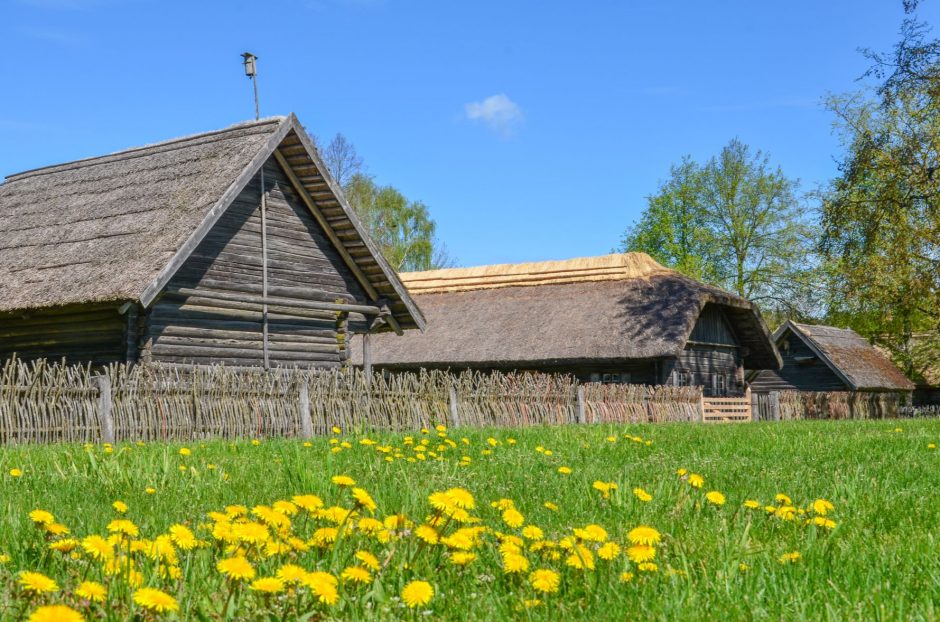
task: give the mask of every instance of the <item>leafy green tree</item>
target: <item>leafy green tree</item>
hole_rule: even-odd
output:
[[[874,64],[866,75],[881,80],[879,85],[866,92],[831,97],[828,104],[846,148],[839,175],[829,187],[822,204],[823,249],[832,266],[830,318],[852,326],[876,342],[886,345],[911,376],[923,373],[915,351],[918,347],[936,350],[940,325],[940,41],[927,39],[925,26],[909,18],[904,23],[901,40],[889,56],[867,52]]]
[[[430,216],[428,208],[423,202],[409,200],[398,190],[392,186],[379,186],[370,175],[366,174],[363,162],[352,143],[341,134],[337,134],[326,146],[317,141],[317,148],[332,176],[341,186],[347,199],[390,264],[398,271],[425,270],[451,266],[453,262],[444,245],[435,238],[436,223]]]
[[[640,219],[627,231],[620,248],[625,251],[644,251],[668,266],[746,297],[785,317],[805,315],[813,310],[816,262],[812,258],[813,231],[797,193],[797,182],[786,177],[779,168],[772,168],[767,157],[760,151],[754,152],[745,144],[735,138],[704,165],[696,163],[688,157],[671,169],[671,176],[648,201],[647,207]]]

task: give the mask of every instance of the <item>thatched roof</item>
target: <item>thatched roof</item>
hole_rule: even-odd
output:
[[[827,326],[804,324],[788,321],[774,332],[774,339],[778,344],[790,331],[797,336],[840,378],[853,390],[898,390],[909,391],[915,389],[914,385],[888,358],[865,339],[853,330]]]
[[[779,368],[781,361],[757,308],[747,300],[694,280],[662,266],[641,252],[561,261],[499,265],[402,274],[402,279],[428,318],[428,331],[393,340],[380,336],[372,337],[373,364],[393,368],[429,366],[475,367],[494,366],[502,367],[615,361],[675,357],[683,350],[698,316],[707,303],[721,306],[746,350],[745,363],[751,369]],[[356,338],[352,346],[353,362],[361,363],[361,349]]]
[[[0,312],[80,303],[137,301],[147,306],[262,165],[277,151],[293,169],[343,245],[350,260],[368,282],[363,286],[388,302],[394,317],[403,328],[423,327],[422,315],[395,274],[374,246],[328,172],[295,115],[275,117],[112,154],[10,175],[0,186]]]

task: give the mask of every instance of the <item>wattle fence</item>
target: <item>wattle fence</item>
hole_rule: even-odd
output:
[[[489,427],[508,427],[576,423],[627,423],[821,419],[861,419],[898,417],[901,398],[896,394],[780,392],[742,398],[704,399],[700,387],[582,384],[569,376],[534,374],[426,373],[365,376],[361,371],[257,370],[220,367],[114,366],[101,370],[38,361],[30,363],[13,360],[0,367],[0,443],[91,442],[133,440],[187,440],[217,438],[306,437],[328,434],[333,425],[349,430],[414,430],[434,425]]]
[[[305,437],[327,434],[333,426],[361,430],[413,430],[441,423],[449,426],[504,427],[573,423],[701,421],[701,391],[697,388],[655,387],[627,385],[579,385],[572,377],[532,374],[431,373],[365,376],[361,371],[256,370],[215,367],[114,366],[101,370],[42,362],[10,361],[0,368],[0,443],[89,442],[133,440],[186,440],[212,438]]]

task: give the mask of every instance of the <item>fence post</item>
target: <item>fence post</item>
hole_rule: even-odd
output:
[[[580,424],[586,423],[585,410],[584,387],[580,383],[577,388],[576,397],[577,401],[576,412],[576,422]]]
[[[301,427],[301,434],[302,438],[313,438],[313,425],[310,412],[309,389],[309,383],[305,380],[300,384],[299,393],[299,402],[298,406],[299,410]]]
[[[757,405],[757,398],[756,394],[751,392],[749,385],[746,389],[746,395],[748,399],[751,411],[750,414],[751,414],[750,421],[753,422],[759,420],[759,409]]]
[[[779,392],[774,391],[769,393],[769,398],[771,414],[771,420],[779,422],[781,413],[780,412],[780,402],[779,398],[780,396]]]
[[[460,423],[458,409],[458,403],[457,390],[452,384],[449,388],[449,397],[450,423],[451,427],[459,427]]]
[[[102,442],[105,443],[114,443],[114,426],[112,408],[112,390],[110,378],[106,375],[97,375],[92,379],[99,391],[97,406],[97,412]]]

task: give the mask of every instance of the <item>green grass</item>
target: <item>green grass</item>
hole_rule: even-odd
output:
[[[486,535],[475,562],[462,570],[447,563],[443,547],[419,546],[412,536],[382,546],[360,534],[347,536],[334,551],[311,550],[294,560],[306,568],[341,572],[357,545],[392,558],[373,584],[358,588],[341,586],[341,603],[329,607],[298,598],[266,600],[241,588],[223,609],[231,590],[215,569],[216,548],[181,555],[182,583],[161,581],[146,562],[139,565],[145,580],[178,597],[184,619],[296,619],[298,610],[310,618],[452,619],[756,619],[909,620],[938,618],[940,598],[940,451],[927,448],[940,440],[940,421],[893,422],[800,422],[735,425],[579,426],[506,430],[451,430],[459,448],[445,451],[445,461],[385,461],[375,448],[358,444],[359,435],[340,436],[353,446],[334,455],[327,441],[267,440],[258,445],[217,441],[191,444],[192,456],[180,457],[178,444],[118,445],[110,455],[99,446],[20,447],[0,449],[0,552],[12,558],[0,568],[0,619],[15,619],[42,602],[77,603],[70,592],[81,578],[101,578],[99,566],[47,550],[41,533],[26,516],[34,508],[48,509],[78,537],[106,532],[113,500],[124,500],[143,537],[153,538],[175,523],[205,524],[207,511],[220,511],[228,504],[268,504],[305,492],[351,507],[348,493],[329,483],[332,474],[349,474],[376,499],[379,519],[398,511],[419,522],[431,513],[427,495],[456,485],[472,492],[483,524],[510,534],[490,502],[510,498],[527,520],[556,540],[589,523],[601,524],[620,544],[637,524],[652,525],[664,535],[657,554],[658,573],[636,573],[632,583],[619,583],[618,575],[633,566],[624,556],[612,563],[598,559],[596,570],[585,573],[527,552],[532,568],[553,568],[562,575],[561,590],[528,610],[521,603],[537,597],[526,577],[504,575],[493,535]],[[776,493],[786,493],[803,509],[819,497],[834,503],[832,531],[742,508],[746,498],[772,505]],[[20,570],[40,570],[59,581],[61,593],[28,602],[14,583]],[[431,581],[436,593],[429,605],[409,611],[396,599],[403,585],[414,578]],[[86,612],[118,619],[144,613],[132,605],[126,584],[113,578],[110,607]],[[705,477],[704,489],[694,489],[675,475],[680,466]],[[594,480],[615,481],[620,487],[608,502],[591,487]],[[256,561],[259,575],[273,574],[286,557]],[[728,502],[720,509],[703,502],[707,490],[724,492]],[[294,529],[308,535],[317,524],[297,517]],[[779,556],[796,550],[803,556],[796,564],[780,564]],[[644,504],[631,494],[634,487],[644,487],[654,499]],[[375,440],[401,447],[401,436],[372,435]],[[625,433],[652,440],[650,446],[623,438]],[[502,442],[485,456],[489,436]],[[472,456],[470,466],[457,465],[462,455]],[[18,479],[7,474],[13,467],[25,471]],[[543,507],[546,500],[558,504],[558,513]],[[573,470],[567,477],[556,471],[562,464]],[[553,451],[550,457],[536,451],[537,445]]]

